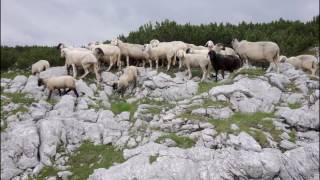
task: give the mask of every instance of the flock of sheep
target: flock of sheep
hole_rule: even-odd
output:
[[[54,89],[58,89],[61,97],[61,88],[66,93],[72,90],[78,96],[75,85],[75,79],[77,75],[77,68],[84,68],[84,73],[80,78],[87,76],[90,71],[95,73],[98,84],[100,80],[99,70],[102,63],[109,63],[108,71],[113,67],[117,66],[120,71],[122,68],[122,57],[125,58],[126,67],[123,72],[118,81],[112,83],[113,88],[122,94],[130,84],[136,85],[138,74],[137,66],[129,66],[132,64],[145,66],[148,62],[151,69],[154,62],[158,71],[160,60],[163,67],[166,62],[168,72],[172,64],[174,67],[178,58],[179,62],[179,71],[183,66],[187,67],[189,79],[192,78],[191,68],[201,68],[202,72],[202,81],[209,77],[211,68],[215,70],[217,82],[217,73],[221,70],[224,79],[224,71],[233,71],[240,68],[243,64],[248,65],[252,61],[269,62],[268,72],[274,69],[279,74],[279,62],[288,62],[297,68],[310,71],[314,76],[318,68],[317,59],[311,55],[302,55],[288,58],[284,56],[280,56],[280,48],[276,43],[268,41],[254,42],[243,40],[239,42],[236,38],[232,42],[232,48],[228,47],[224,47],[221,43],[215,44],[210,40],[203,46],[198,46],[180,41],[162,42],[155,39],[151,40],[149,44],[140,45],[140,44],[125,43],[118,39],[113,39],[110,44],[89,43],[85,48],[77,48],[60,43],[57,47],[60,51],[61,57],[65,59],[65,64],[68,74],[67,76],[53,77],[46,79],[39,78],[38,83],[39,86],[43,85],[50,91],[48,98],[49,99]],[[45,60],[41,60],[32,65],[32,74],[35,75],[49,68],[49,62]],[[73,77],[69,76],[72,67]],[[67,87],[70,90],[66,91]]]

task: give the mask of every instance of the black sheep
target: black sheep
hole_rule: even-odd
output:
[[[226,70],[232,72],[237,69],[241,67],[242,64],[241,59],[235,56],[231,55],[222,55],[217,53],[213,50],[210,50],[208,54],[209,57],[212,65],[215,71],[216,75],[216,81],[217,81],[218,70],[222,70],[222,76],[224,79],[224,71]]]

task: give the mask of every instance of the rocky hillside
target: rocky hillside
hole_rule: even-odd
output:
[[[119,73],[102,72],[103,83],[97,85],[90,79],[76,81],[80,97],[76,98],[73,92],[60,97],[56,91],[51,100],[46,101],[48,92],[37,86],[37,77],[20,75],[1,79],[1,179],[88,179],[92,180],[113,179],[175,179],[179,180],[212,179],[319,179],[319,82],[300,70],[295,70],[290,64],[284,63],[281,66],[281,74],[269,73],[265,74],[264,70],[253,68],[241,70],[216,83],[211,81],[200,83],[199,75],[189,80],[184,72],[172,73],[168,74],[149,69],[139,68],[139,86],[134,89],[130,88],[124,98],[120,99],[108,84],[119,77]],[[41,73],[40,78],[67,74],[64,67],[53,67]]]

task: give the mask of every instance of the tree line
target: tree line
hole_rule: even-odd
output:
[[[281,19],[267,23],[252,23],[242,22],[236,25],[228,23],[216,23],[193,25],[189,23],[183,24],[179,24],[174,21],[166,20],[159,22],[152,23],[150,22],[139,27],[138,30],[130,32],[128,36],[120,35],[117,37],[125,42],[143,44],[147,43],[152,39],[157,39],[160,41],[171,41],[178,40],[197,45],[203,45],[209,40],[213,40],[214,43],[222,43],[227,46],[231,47],[231,42],[234,37],[240,40],[245,39],[249,41],[272,41],[278,43],[282,55],[291,56],[306,53],[310,47],[319,46],[319,15],[314,17],[309,22],[293,21]],[[60,59],[59,54],[55,47],[37,46],[19,46],[13,47],[1,46],[1,70],[13,69],[14,68],[25,69],[30,68],[31,64],[41,59],[49,59],[51,66],[63,65],[64,61]],[[109,43],[111,40],[107,40],[103,43]]]

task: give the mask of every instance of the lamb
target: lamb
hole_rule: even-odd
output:
[[[248,59],[252,61],[268,61],[270,64],[266,72],[270,72],[274,67],[275,65],[277,73],[279,73],[279,58],[280,50],[279,46],[275,43],[270,41],[250,42],[245,40],[240,41],[240,42],[236,39],[235,38],[232,42],[232,46],[236,53],[239,54],[240,58],[244,59],[247,65],[248,65]]]
[[[37,62],[33,64],[31,70],[32,68],[32,74],[35,75],[38,73],[38,74],[43,71],[44,71],[50,67],[50,65],[48,61],[46,60],[41,60],[37,61]]]
[[[122,97],[124,93],[131,83],[133,83],[134,87],[132,88],[135,88],[137,83],[138,77],[138,71],[137,67],[133,66],[129,66],[123,70],[123,74],[120,77],[118,81],[114,82],[112,86],[114,90],[115,90],[121,94]]]
[[[224,79],[224,71],[226,70],[232,72],[242,66],[242,62],[241,59],[236,56],[230,55],[224,55],[216,53],[214,50],[210,50],[208,54],[211,62],[212,65],[213,63],[213,67],[215,71],[216,76],[215,77],[217,83],[217,79],[218,71],[221,70],[222,70],[222,76]]]
[[[78,93],[76,89],[76,81],[72,76],[66,75],[67,76],[62,76],[46,78],[46,79],[39,78],[38,81],[38,86],[44,85],[49,91],[48,100],[50,99],[52,92],[54,89],[58,89],[59,93],[60,97],[61,95],[61,90],[59,89],[64,89],[68,88],[69,90],[64,93],[67,93],[72,90],[73,90],[76,96],[79,97]]]
[[[153,48],[151,44],[145,44],[143,50],[143,51],[146,55],[147,58],[148,56],[148,60],[150,64],[150,68],[152,68],[152,61],[155,61],[156,63],[156,68],[158,71],[158,67],[159,59],[161,59],[166,58],[168,61],[167,72],[170,68],[171,60],[176,57],[175,54],[175,50],[172,45],[168,44],[159,44],[158,46],[154,47]]]
[[[111,44],[119,47],[121,52],[121,56],[122,55],[126,57],[127,68],[130,64],[129,63],[129,57],[136,60],[142,60],[143,62],[143,66],[145,66],[145,61],[147,60],[144,53],[143,52],[143,45],[137,44],[125,43],[118,39],[113,39],[111,42]]]
[[[182,50],[178,50],[177,53],[177,57],[180,59],[179,64],[179,70],[182,66],[182,64],[186,65],[186,66],[188,70],[189,79],[191,79],[192,78],[191,67],[200,67],[202,70],[202,77],[201,82],[203,82],[210,72],[210,70],[212,66],[210,60],[207,55],[199,54],[187,54]]]
[[[293,65],[295,68],[305,70],[310,71],[312,76],[314,76],[318,69],[318,65],[316,57],[315,57],[311,55],[301,55],[297,56],[288,58],[284,56],[280,56],[281,62],[287,62]]]
[[[109,44],[92,45],[92,44],[87,47],[92,51],[98,55],[98,59],[101,61],[109,64],[107,71],[111,71],[109,70],[113,67],[116,63],[120,71],[121,69],[121,55],[120,48],[116,46]]]
[[[76,66],[82,66],[85,72],[80,78],[81,79],[85,77],[89,72],[89,68],[93,68],[93,72],[94,70],[96,77],[96,79],[99,83],[100,79],[100,75],[98,73],[98,61],[93,52],[89,51],[84,51],[72,50],[68,48],[63,48],[61,51],[61,57],[66,59],[65,64],[66,66],[71,65],[72,65],[73,71],[73,77],[75,78],[77,75]]]

